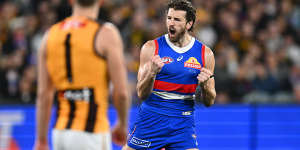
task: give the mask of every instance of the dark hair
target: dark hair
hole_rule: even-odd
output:
[[[192,31],[193,30],[194,22],[195,24],[196,14],[196,9],[192,6],[191,2],[190,2],[186,0],[170,0],[168,4],[167,11],[171,8],[173,8],[175,10],[181,10],[186,11],[186,15],[185,17],[187,21],[188,22],[193,21],[193,23],[191,27],[188,31]]]
[[[97,0],[76,0],[76,1],[80,6],[84,7],[88,7],[93,5]]]

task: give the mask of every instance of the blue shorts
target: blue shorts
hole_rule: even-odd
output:
[[[180,117],[170,116],[165,115],[150,111],[140,110],[137,120],[130,133],[128,138],[127,145],[132,148],[138,150],[157,150],[163,148],[167,150],[181,150],[194,148],[198,148],[196,138],[194,127],[194,116],[192,115]]]

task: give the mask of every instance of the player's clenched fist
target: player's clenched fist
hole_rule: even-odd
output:
[[[209,78],[213,77],[213,73],[209,70],[205,68],[201,68],[200,72],[197,77],[198,81],[198,84],[202,84],[206,82]]]
[[[155,74],[157,74],[159,71],[160,73],[160,71],[164,65],[164,63],[160,57],[158,56],[160,55],[156,55],[152,57],[151,64],[151,72]]]

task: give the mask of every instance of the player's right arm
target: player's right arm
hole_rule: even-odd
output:
[[[139,98],[142,100],[146,99],[151,93],[152,91],[156,75],[160,71],[164,64],[158,55],[155,55],[154,57],[155,47],[155,42],[153,41],[147,41],[143,46],[141,50],[140,59],[140,64],[138,74],[137,93]]]
[[[116,144],[123,145],[126,141],[128,122],[128,110],[130,106],[130,100],[129,91],[126,90],[128,86],[127,79],[127,74],[126,70],[124,57],[123,52],[123,43],[119,32],[117,28],[113,25],[109,23],[105,23],[101,28],[96,40],[96,48],[97,52],[106,58],[108,68],[109,78],[113,85],[113,89],[112,93],[113,103],[117,111],[118,116],[118,120],[116,125],[112,132],[112,136],[113,140]]]
[[[46,33],[44,36],[41,46],[41,47],[38,52],[38,62],[37,66],[38,72],[37,93],[36,110],[36,121],[37,125],[35,147],[34,145],[34,150],[47,150],[49,149],[48,144],[48,133],[49,123],[54,96],[55,91],[55,87],[51,81],[50,76],[47,69],[46,60],[46,43],[48,34]]]

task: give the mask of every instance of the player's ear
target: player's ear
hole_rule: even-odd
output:
[[[193,21],[189,21],[188,23],[187,21],[186,28],[188,30],[190,30],[193,24]]]

